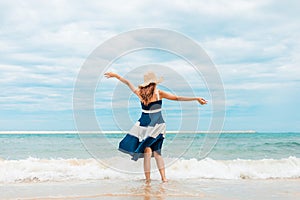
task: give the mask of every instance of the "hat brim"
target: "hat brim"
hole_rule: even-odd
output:
[[[143,87],[145,87],[149,85],[150,83],[154,83],[158,84],[162,82],[163,82],[163,77],[158,78],[160,79],[152,80],[148,81],[143,83],[138,86]]]

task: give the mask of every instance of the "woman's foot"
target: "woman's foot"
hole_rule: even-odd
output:
[[[146,179],[145,182],[145,184],[150,184],[151,183],[151,179]]]
[[[162,182],[165,183],[169,181],[165,178],[162,178]]]

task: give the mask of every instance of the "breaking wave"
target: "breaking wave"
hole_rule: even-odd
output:
[[[136,174],[130,173],[122,173],[102,164],[95,159],[42,159],[29,157],[30,158],[19,160],[8,160],[0,159],[0,183],[24,183],[28,182],[69,181],[82,181],[91,180],[114,179],[126,179],[131,180],[143,178],[142,169],[142,161],[136,162],[124,160],[124,158],[111,158],[108,162],[127,168],[135,168],[141,172]],[[201,160],[194,159],[186,160],[174,160],[173,164],[166,168],[167,174],[169,179],[256,179],[296,179],[300,178],[300,158],[292,157],[279,159],[244,160],[243,159],[227,160],[215,160],[208,158]],[[157,169],[152,160],[153,169]],[[155,170],[154,177],[159,175]]]

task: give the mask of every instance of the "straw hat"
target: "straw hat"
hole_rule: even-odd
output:
[[[145,87],[151,83],[155,83],[157,84],[162,82],[163,81],[163,77],[160,77],[159,80],[153,72],[148,72],[144,74],[144,83],[143,83],[138,86]]]

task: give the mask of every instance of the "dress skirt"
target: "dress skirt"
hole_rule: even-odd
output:
[[[144,151],[146,147],[150,147],[153,153],[155,151],[161,155],[161,150],[165,135],[166,126],[161,113],[161,100],[153,102],[146,106],[142,104],[143,111],[141,117],[121,141],[119,144],[119,150],[124,153],[130,154],[132,160],[136,161],[140,158],[144,158]]]

